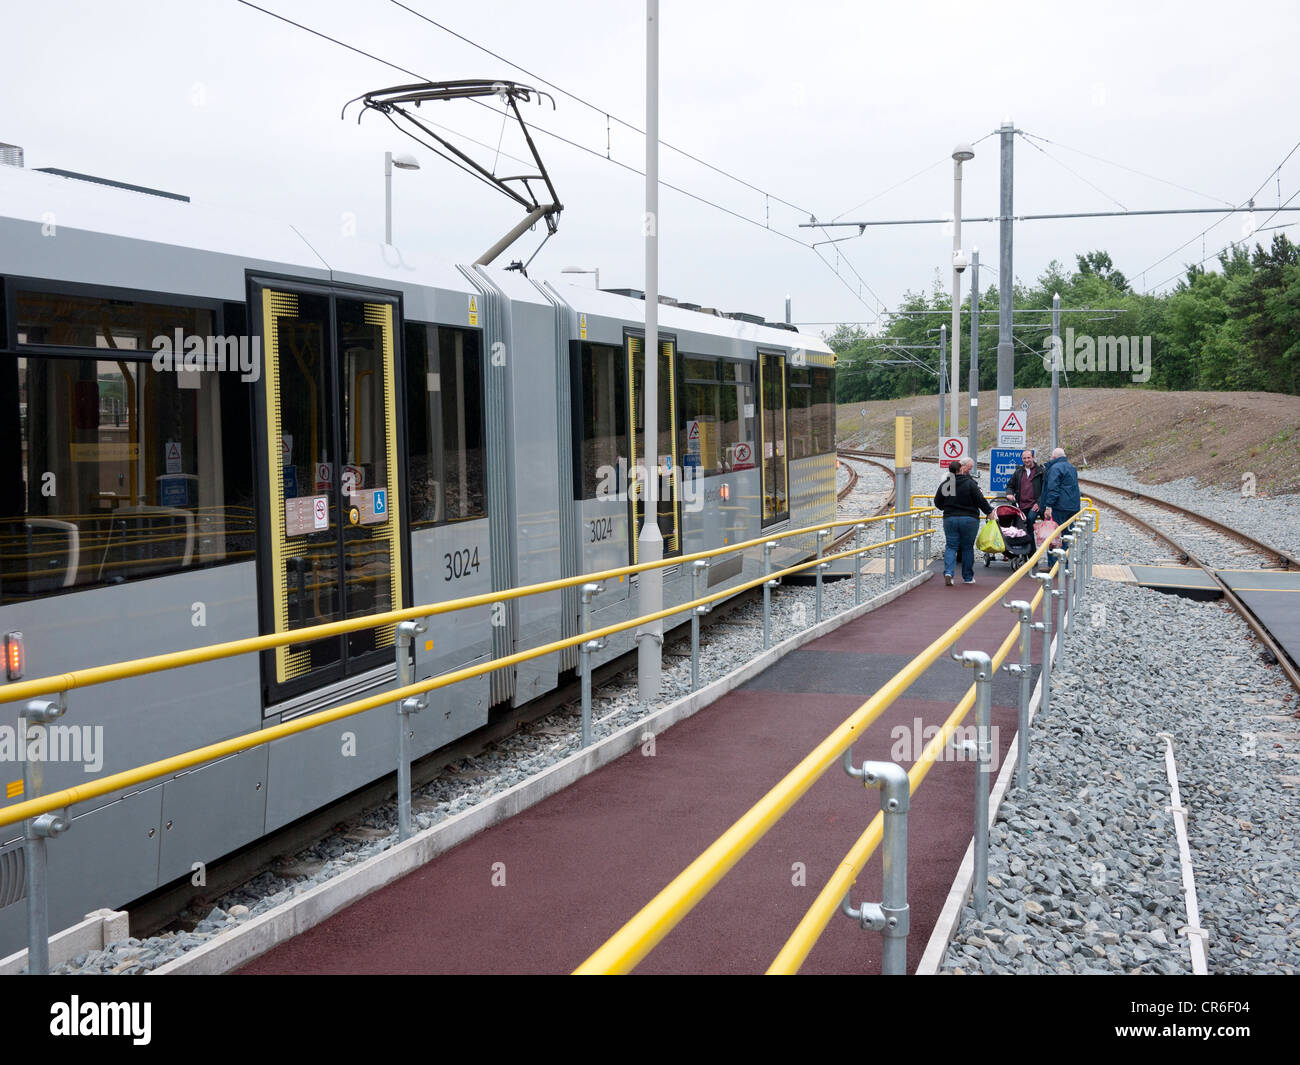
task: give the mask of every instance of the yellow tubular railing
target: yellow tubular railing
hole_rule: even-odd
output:
[[[690,911],[884,711],[1017,583],[1051,547],[1048,539],[1013,574],[921,652],[836,729],[643,908],[574,971],[578,974],[630,972]],[[1077,514],[1060,528],[1064,529],[1079,519]]]
[[[236,737],[0,809],[0,827],[79,803],[307,730],[549,654],[695,609],[760,585],[807,570],[824,562],[847,558],[925,535],[920,532],[808,560],[690,601],[635,618],[443,674],[407,686],[389,690],[344,705]],[[172,659],[210,651],[212,647],[67,674],[27,683],[43,685],[34,694],[63,690],[48,684],[68,678],[80,679],[81,686],[156,671],[189,662],[156,665],[162,659]],[[450,603],[366,618],[371,625],[384,623],[376,618],[399,616],[403,620],[456,608]],[[646,563],[627,568],[636,571],[719,553],[711,550],[658,563]],[[504,593],[493,596],[478,596],[452,602],[470,605],[501,600]],[[295,641],[305,633],[337,628],[349,621],[293,631]],[[264,641],[263,637],[213,646],[220,649]],[[530,587],[549,590],[552,585],[562,586],[563,581]],[[584,582],[603,578],[604,573],[584,576]],[[807,534],[801,528],[782,535],[789,536]],[[228,651],[234,655],[261,647]],[[211,655],[194,661],[204,661],[227,655]],[[890,514],[874,520],[886,520],[897,515]],[[720,553],[737,550],[736,544]],[[864,522],[835,522],[854,525]]]
[[[920,511],[906,510],[869,518],[841,519],[777,533],[734,544],[657,561],[648,562],[445,601],[221,643],[12,683],[0,688],[0,704],[246,654],[424,618],[601,581],[761,547],[764,543],[815,534],[818,530],[875,523],[932,509],[922,507]],[[759,579],[738,587],[731,587],[721,594],[731,594],[763,583]],[[576,638],[548,645],[550,650],[558,650],[582,641]],[[664,617],[689,608],[682,606],[654,617]],[[822,561],[846,557],[846,553],[825,557]]]
[[[866,830],[839,865],[767,971],[768,975],[795,974],[803,963],[883,838],[883,814],[878,811]],[[914,795],[930,769],[974,704],[976,696],[976,686],[972,684],[938,733],[926,746],[908,773],[910,794]],[[991,660],[993,674],[999,669],[1019,636],[1018,623],[1010,631]],[[1031,615],[1043,598],[1045,588],[1041,587],[1030,602]],[[1059,567],[1058,562],[1050,571],[1054,577]]]

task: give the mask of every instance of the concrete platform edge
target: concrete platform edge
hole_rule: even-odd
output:
[[[865,614],[883,606],[934,576],[928,569],[861,604],[833,616],[773,646],[733,672],[525,780],[485,802],[437,824],[384,851],[353,868],[240,925],[149,973],[153,975],[211,975],[229,972],[325,920],[365,896],[410,873],[461,842],[560,791],[568,785],[641,745],[647,734],[655,735],[706,707],[796,649]]]

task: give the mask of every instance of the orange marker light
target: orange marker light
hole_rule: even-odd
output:
[[[5,662],[7,679],[13,681],[21,679],[25,665],[25,655],[23,634],[19,632],[11,632],[5,635]]]
[[[724,502],[729,501],[730,495],[730,485],[725,483],[720,486],[720,499]]]

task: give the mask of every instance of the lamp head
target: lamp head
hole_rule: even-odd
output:
[[[963,162],[971,160],[974,156],[973,148],[968,144],[963,143],[957,145],[953,151],[952,158],[958,162]]]
[[[399,169],[408,170],[420,170],[420,164],[414,156],[408,153],[394,154],[392,160],[393,166]]]

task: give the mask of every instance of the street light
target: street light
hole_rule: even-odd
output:
[[[961,249],[961,220],[962,212],[961,199],[962,163],[974,157],[973,148],[968,144],[960,144],[953,150],[954,170],[954,220],[951,324],[950,419],[949,435],[958,436],[958,399],[960,332],[960,276],[967,264],[966,256]]]
[[[392,172],[394,167],[404,170],[420,170],[420,165],[413,155],[402,153],[395,156],[390,152],[385,152],[385,165],[384,169],[385,183],[385,244],[392,245]]]
[[[560,273],[567,274],[594,274],[595,288],[600,290],[599,275],[599,268],[590,268],[574,266],[563,267]]]

